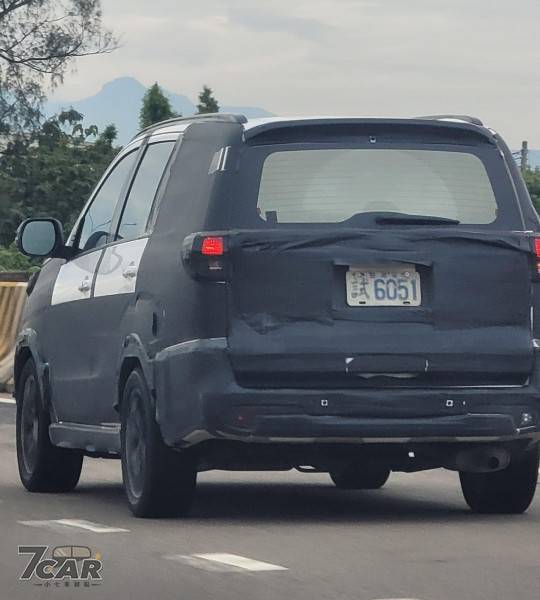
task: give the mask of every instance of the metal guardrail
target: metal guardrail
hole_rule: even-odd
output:
[[[0,391],[12,388],[14,347],[26,298],[26,289],[28,277],[28,273],[10,273],[2,272],[0,276]]]

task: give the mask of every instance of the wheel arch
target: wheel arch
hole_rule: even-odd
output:
[[[155,407],[154,381],[153,372],[153,363],[148,355],[140,337],[136,334],[130,334],[125,338],[121,355],[117,371],[117,380],[116,393],[113,406],[116,411],[119,412],[122,397],[125,384],[130,374],[134,369],[139,368],[142,372],[149,389],[153,405]]]
[[[27,328],[21,331],[18,337],[16,346],[14,364],[14,375],[15,399],[19,397],[18,391],[20,376],[24,366],[29,359],[33,359],[36,369],[41,396],[46,404],[50,404],[49,365],[43,360],[39,351],[37,334],[35,330]]]

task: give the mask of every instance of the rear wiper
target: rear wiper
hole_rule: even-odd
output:
[[[376,224],[393,224],[416,225],[459,225],[461,221],[443,217],[416,215],[402,214],[398,213],[394,214],[379,215],[375,219]]]

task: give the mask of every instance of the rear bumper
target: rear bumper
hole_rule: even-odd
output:
[[[540,439],[540,389],[535,375],[527,386],[487,388],[414,388],[302,389],[245,388],[238,385],[232,372],[224,337],[183,343],[166,349],[157,355],[155,361],[155,385],[157,418],[165,441],[171,446],[190,446],[209,439],[219,439],[252,442],[279,442],[302,443],[329,442],[372,443],[439,442],[484,442]],[[526,413],[533,420],[528,424],[522,419]]]

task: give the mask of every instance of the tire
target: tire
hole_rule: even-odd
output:
[[[196,462],[191,454],[171,449],[163,442],[160,431],[155,419],[149,392],[143,374],[138,368],[129,375],[123,390],[121,406],[121,450],[122,472],[125,492],[131,511],[136,517],[151,518],[184,516],[189,510],[193,500],[196,484]]]
[[[379,489],[383,487],[389,478],[391,470],[381,467],[367,467],[363,465],[352,464],[348,464],[329,472],[330,476],[337,488],[350,490],[369,489]]]
[[[56,447],[51,443],[49,435],[50,416],[41,394],[34,360],[30,359],[23,366],[17,386],[16,441],[18,468],[21,482],[29,492],[69,492],[75,488],[79,480],[83,462],[83,451]]]
[[[539,458],[539,447],[536,447],[517,459],[513,458],[509,466],[503,470],[492,473],[472,473],[460,472],[460,481],[464,497],[471,510],[477,513],[497,514],[520,514],[526,511],[530,505],[534,497],[538,480]]]

